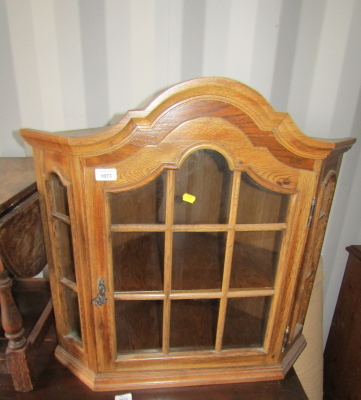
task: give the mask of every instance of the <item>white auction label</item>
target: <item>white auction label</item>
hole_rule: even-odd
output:
[[[122,395],[117,395],[115,396],[115,400],[132,400],[132,395],[131,393],[127,393]]]
[[[116,181],[117,179],[117,170],[114,168],[107,168],[101,169],[97,168],[96,170],[95,168],[95,180],[98,181]]]

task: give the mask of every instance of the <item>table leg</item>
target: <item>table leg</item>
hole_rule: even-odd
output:
[[[6,352],[6,359],[9,371],[12,377],[15,389],[18,391],[29,391],[33,389],[33,385],[31,373],[31,364],[29,354],[28,343],[24,336],[23,320],[12,294],[12,289],[13,281],[0,259],[0,296],[1,318],[1,322],[5,333],[5,337],[9,340]]]

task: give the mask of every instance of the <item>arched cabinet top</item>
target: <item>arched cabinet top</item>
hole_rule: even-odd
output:
[[[276,112],[260,94],[239,82],[223,78],[201,78],[179,84],[158,95],[144,110],[130,111],[113,126],[75,131],[52,133],[24,129],[21,134],[34,148],[34,158],[47,246],[55,318],[59,342],[57,358],[94,390],[115,390],[210,384],[216,382],[236,382],[265,379],[279,379],[285,375],[306,344],[301,333],[343,152],[352,146],[354,139],[326,141],[311,138],[301,132],[287,113]],[[187,373],[186,366],[191,366],[193,373]]]
[[[197,127],[197,134],[193,139],[194,146],[209,141],[213,141],[216,136],[219,143],[240,140],[254,148],[266,148],[276,160],[292,168],[313,170],[315,160],[321,160],[327,157],[333,149],[342,146],[347,150],[352,144],[353,140],[336,142],[313,139],[300,131],[287,113],[277,112],[271,106],[258,92],[243,84],[227,78],[198,78],[174,86],[161,93],[143,110],[129,111],[114,125],[98,128],[68,131],[52,133],[27,129],[21,129],[22,136],[33,146],[62,152],[86,158],[89,165],[112,162],[113,157],[132,156],[143,148],[156,147],[172,136],[171,142],[182,141],[186,135],[184,128],[187,124],[191,128]],[[233,162],[241,162],[236,158]]]

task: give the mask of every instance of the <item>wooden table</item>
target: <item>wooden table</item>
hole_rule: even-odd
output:
[[[38,196],[34,173],[33,160],[29,158],[0,158],[0,295],[1,315],[0,338],[0,372],[11,374],[15,390],[24,391],[32,390],[41,369],[36,361],[36,355],[41,349],[42,335],[52,310],[49,287],[45,279],[31,279],[42,271],[46,264],[46,259],[41,222]]]

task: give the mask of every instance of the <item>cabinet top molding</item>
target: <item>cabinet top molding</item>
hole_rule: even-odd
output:
[[[338,148],[343,151],[347,151],[356,140],[352,138],[339,140],[321,140],[312,138],[301,132],[288,114],[284,112],[276,112],[264,97],[248,86],[232,79],[215,77],[194,79],[176,85],[158,94],[144,110],[135,110],[129,111],[115,124],[98,128],[64,131],[53,133],[30,129],[21,129],[21,134],[29,144],[35,147],[43,147],[85,157],[92,157],[108,153],[126,145],[137,146],[156,146],[170,133],[180,126],[190,121],[197,121],[203,126],[212,126],[220,133],[227,130],[227,125],[231,124],[243,133],[255,147],[268,147],[276,158],[281,148],[286,149],[295,158],[318,160],[326,158],[332,150]],[[208,139],[205,134],[204,140]]]

